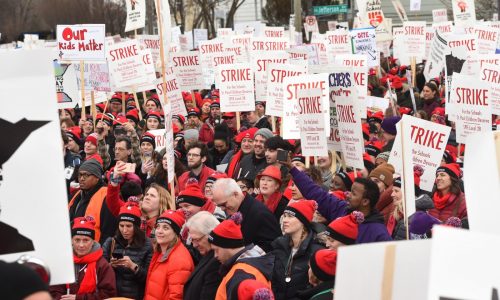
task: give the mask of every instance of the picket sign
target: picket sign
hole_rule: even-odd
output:
[[[126,21],[125,32],[127,32],[145,27],[146,13],[146,0],[135,0],[131,1],[126,1],[126,5],[127,17]],[[137,35],[136,33],[135,31],[135,35]]]
[[[327,142],[324,137],[325,127],[326,125],[324,117],[325,111],[322,106],[323,91],[318,88],[314,88],[310,89],[303,89],[298,92],[298,122],[300,129],[300,136],[302,151],[302,155],[306,156],[306,164],[310,161],[309,156],[317,157],[318,156],[328,156],[328,151]]]

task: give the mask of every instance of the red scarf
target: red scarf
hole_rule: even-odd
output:
[[[394,217],[395,216],[391,214],[388,221],[386,226],[387,228],[388,233],[392,236],[394,230],[397,222],[396,221]]]
[[[435,208],[439,210],[442,210],[447,204],[452,193],[448,193],[442,196],[438,195],[440,194],[439,192],[435,192],[433,196],[433,200]]]
[[[214,213],[216,206],[212,200],[208,199],[207,199],[205,203],[201,208],[202,211],[206,211],[212,214]]]
[[[100,248],[96,251],[88,254],[82,257],[78,257],[74,255],[73,258],[75,264],[88,264],[85,272],[84,277],[79,287],[78,294],[92,293],[96,291],[96,281],[97,277],[96,272],[96,262],[102,257],[103,253],[102,248]]]
[[[263,195],[262,194],[258,194],[256,198],[258,200],[265,204],[268,209],[273,213],[274,213],[282,197],[282,195],[281,193],[277,191],[270,195],[270,196],[267,201],[264,201]]]
[[[240,150],[234,154],[229,164],[228,171],[228,177],[230,178],[234,178],[236,170],[239,169],[239,164],[243,154],[242,150]]]

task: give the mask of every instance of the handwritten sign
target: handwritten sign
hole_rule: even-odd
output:
[[[60,58],[65,61],[72,61],[91,60],[89,61],[105,60],[106,55],[105,46],[105,24],[85,24],[83,25],[57,25],[57,41]]]

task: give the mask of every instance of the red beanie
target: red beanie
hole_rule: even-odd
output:
[[[362,126],[362,131],[364,140],[369,141],[370,139],[369,124],[367,123],[363,123]]]
[[[167,210],[161,214],[158,218],[156,222],[156,224],[163,223],[165,223],[169,225],[177,235],[179,235],[181,229],[185,222],[185,218],[184,213],[180,210]]]
[[[126,117],[129,120],[131,120],[138,124],[139,120],[139,113],[138,109],[134,108],[136,109],[131,109],[131,110],[127,112]]]
[[[338,191],[334,191],[330,193],[332,194],[336,197],[341,200],[346,200],[346,193],[344,191],[336,190]]]
[[[461,178],[462,173],[459,165],[455,163],[449,163],[451,164],[446,164],[437,168],[436,172],[436,176],[438,172],[444,172],[451,176],[451,177],[455,177],[457,179]]]
[[[268,286],[261,282],[257,280],[253,279],[245,279],[239,283],[237,294],[237,300],[275,300],[272,290]]]
[[[285,208],[284,213],[287,213],[295,217],[301,221],[308,228],[313,219],[314,213],[317,209],[317,205],[316,201],[312,200],[299,200],[301,201],[294,202],[290,204]]]
[[[196,183],[188,183],[183,191],[180,192],[176,200],[176,204],[178,205],[181,203],[188,203],[198,207],[202,207],[206,202],[206,199],[204,195],[201,191],[201,190],[199,185],[197,181]]]
[[[91,134],[86,138],[85,142],[89,142],[96,146],[97,148],[98,143],[97,139],[98,137],[97,133],[93,133]]]
[[[401,78],[396,76],[394,76],[391,83],[391,87],[395,89],[401,89],[403,87]]]
[[[153,147],[154,150],[156,146],[156,144],[155,140],[156,140],[154,135],[149,132],[145,132],[142,136],[140,141],[141,145],[143,142],[147,142],[151,144]]]
[[[78,126],[74,126],[67,129],[66,132],[67,137],[79,144],[81,141],[81,128]]]
[[[73,220],[72,232],[72,236],[79,235],[87,236],[93,239],[94,239],[95,235],[95,227],[96,223],[93,217],[91,216],[87,216],[83,217],[78,217]]]
[[[233,214],[230,219],[224,221],[212,230],[208,237],[209,242],[217,246],[224,248],[237,248],[244,247],[245,244],[241,230],[242,214],[238,212]]]
[[[216,171],[210,175],[209,176],[206,181],[206,183],[215,183],[216,180],[223,178],[229,178],[226,173],[224,173]]]
[[[128,201],[120,208],[119,215],[119,222],[123,221],[127,221],[132,223],[137,226],[141,226],[141,218],[142,214],[138,202],[134,201]]]
[[[364,216],[360,211],[355,211],[350,214],[346,216],[337,219],[331,222],[326,229],[325,234],[338,241],[344,244],[349,245],[355,244],[358,234],[358,225],[364,222]]]
[[[201,106],[202,108],[205,104],[206,103],[207,103],[211,104],[212,102],[212,100],[208,98],[205,98],[202,102]]]
[[[339,171],[336,175],[340,177],[346,187],[346,190],[350,191],[355,179],[353,171],[346,173],[342,171]],[[357,172],[357,177],[362,177],[362,176],[361,172]]]
[[[255,134],[258,130],[259,129],[254,127],[249,129],[248,129],[239,133],[235,138],[235,142],[237,143],[241,143],[244,138],[248,138],[252,140],[254,139]]]
[[[333,250],[326,249],[322,249],[317,251],[311,256],[310,261],[310,266],[311,270],[316,277],[323,282],[330,281],[335,279],[337,258],[337,251]]]
[[[163,122],[162,121],[161,115],[160,113],[155,111],[152,111],[147,114],[146,119],[152,118],[158,120],[159,123]]]

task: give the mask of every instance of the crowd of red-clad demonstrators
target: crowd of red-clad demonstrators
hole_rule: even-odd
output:
[[[123,103],[121,92],[114,95],[107,106],[97,105],[99,112],[94,121],[90,115],[81,116],[79,111],[68,109],[60,111],[66,166],[74,168],[73,176],[67,180],[76,283],[49,287],[56,299],[102,299],[115,296],[138,299],[333,299],[338,248],[356,244],[395,240],[432,238],[432,226],[439,224],[468,228],[467,211],[461,178],[463,145],[459,154],[453,126],[445,116],[442,79],[438,78],[426,82],[418,71],[415,92],[417,112],[413,108],[408,86],[403,75],[406,68],[391,59],[381,65],[382,79],[370,69],[368,95],[384,97],[387,93],[387,78],[398,105],[383,112],[368,111],[363,126],[365,170],[354,171],[335,163],[337,152],[309,161],[301,154],[300,140],[285,140],[280,135],[280,118],[273,133],[270,117],[266,115],[266,102],[256,101],[256,110],[241,113],[241,126],[237,129],[236,112],[221,113],[219,92],[216,88],[183,94],[188,115],[173,115],[172,126],[174,133],[175,163],[174,190],[168,182],[166,150],[156,151],[155,136],[147,131],[164,128],[164,117],[160,100],[154,90],[147,92],[137,108],[132,95]],[[414,174],[416,209],[405,228],[401,177],[394,176],[395,168],[387,161],[397,133],[396,124],[404,114],[453,127],[440,166],[436,172],[433,192],[427,192],[419,188],[420,175],[417,169]],[[286,150],[287,158],[278,160],[278,153]]]

